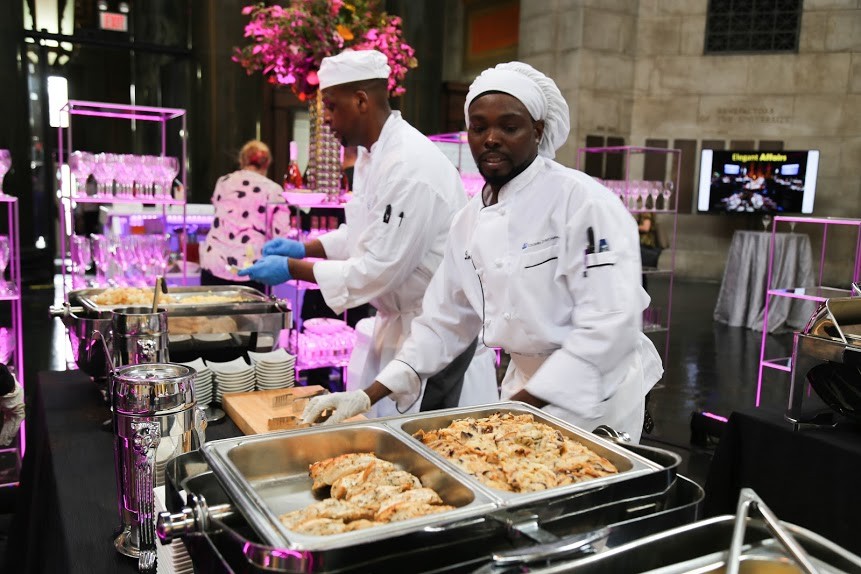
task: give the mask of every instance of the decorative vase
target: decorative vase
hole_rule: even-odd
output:
[[[318,90],[316,98],[309,103],[310,123],[309,160],[306,178],[307,187],[321,193],[325,193],[327,201],[334,202],[339,201],[341,176],[340,153],[340,144],[323,120],[323,106],[321,94]]]

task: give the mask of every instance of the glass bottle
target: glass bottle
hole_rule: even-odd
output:
[[[284,190],[304,188],[304,186],[302,174],[297,163],[298,153],[298,145],[296,141],[290,141],[289,148],[290,159],[288,167],[284,177]]]

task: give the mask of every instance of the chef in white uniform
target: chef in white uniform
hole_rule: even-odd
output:
[[[365,364],[359,381],[349,380],[350,388],[363,389],[370,385],[381,368],[392,360],[410,333],[410,325],[421,309],[423,295],[443,256],[448,231],[455,214],[466,205],[466,196],[457,169],[428,138],[420,133],[389,107],[387,83],[390,71],[386,56],[376,50],[348,51],[323,59],[318,75],[323,96],[324,119],[344,145],[359,145],[354,173],[353,198],[345,206],[346,225],[305,244],[281,238],[269,242],[262,248],[264,258],[240,273],[267,284],[277,284],[293,278],[317,283],[327,305],[337,313],[370,302],[377,310],[373,341],[369,348],[355,350],[366,354],[355,362]],[[436,388],[445,388],[447,397],[436,396],[433,405],[423,404],[421,384],[408,400],[399,401],[399,407],[390,399],[378,402],[374,415],[385,416],[425,409],[496,401],[498,394],[492,353],[482,346],[477,350],[476,334],[430,374]],[[465,370],[468,392],[461,393]],[[304,260],[305,256],[326,259],[315,261]]]
[[[412,332],[395,360],[386,366],[366,392],[371,402],[390,395],[400,404],[409,404],[420,390],[425,377],[461,351],[478,333],[481,344],[501,347],[511,354],[511,362],[503,383],[502,398],[525,401],[589,431],[604,423],[638,441],[642,431],[645,395],[663,373],[660,358],[650,340],[641,333],[642,312],[649,304],[649,295],[642,289],[637,225],[617,197],[587,175],[552,161],[569,132],[569,108],[554,82],[527,64],[512,62],[484,71],[471,85],[465,105],[469,145],[487,186],[454,219],[444,259],[425,295],[422,315],[413,322]],[[337,394],[311,401],[304,416],[312,420],[321,409],[336,407],[335,421],[355,414],[359,400]]]

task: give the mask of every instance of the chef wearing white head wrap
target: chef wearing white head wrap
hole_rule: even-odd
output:
[[[372,398],[390,393],[398,402],[417,395],[423,381],[458,353],[475,335],[487,347],[502,347],[512,358],[502,384],[502,397],[525,401],[589,431],[603,424],[627,433],[638,442],[643,424],[645,394],[662,374],[661,361],[651,341],[642,334],[642,312],[651,302],[642,287],[638,232],[635,222],[617,197],[584,173],[559,165],[552,158],[569,133],[568,107],[554,82],[527,64],[512,61],[483,72],[470,87],[465,107],[470,149],[488,185],[453,220],[443,261],[425,293],[421,315],[412,322],[412,331],[395,359],[386,366],[368,392]]]
[[[537,153],[549,159],[554,159],[556,150],[564,144],[570,132],[569,108],[555,82],[531,66],[520,61],[500,64],[481,73],[470,86],[464,107],[466,124],[469,125],[469,106],[479,96],[488,92],[499,92],[511,95],[521,101],[529,112],[533,120],[544,120],[545,124],[543,136]]]
[[[360,81],[374,79],[388,79],[391,71],[386,56],[377,50],[346,50],[337,55],[324,58],[318,71],[319,89],[324,90],[336,85],[340,85]]]

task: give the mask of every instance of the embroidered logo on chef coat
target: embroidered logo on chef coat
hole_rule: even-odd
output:
[[[524,242],[521,249],[524,250],[534,247],[544,245],[549,243],[558,241],[559,237],[558,235],[542,239],[538,241],[530,242]]]

